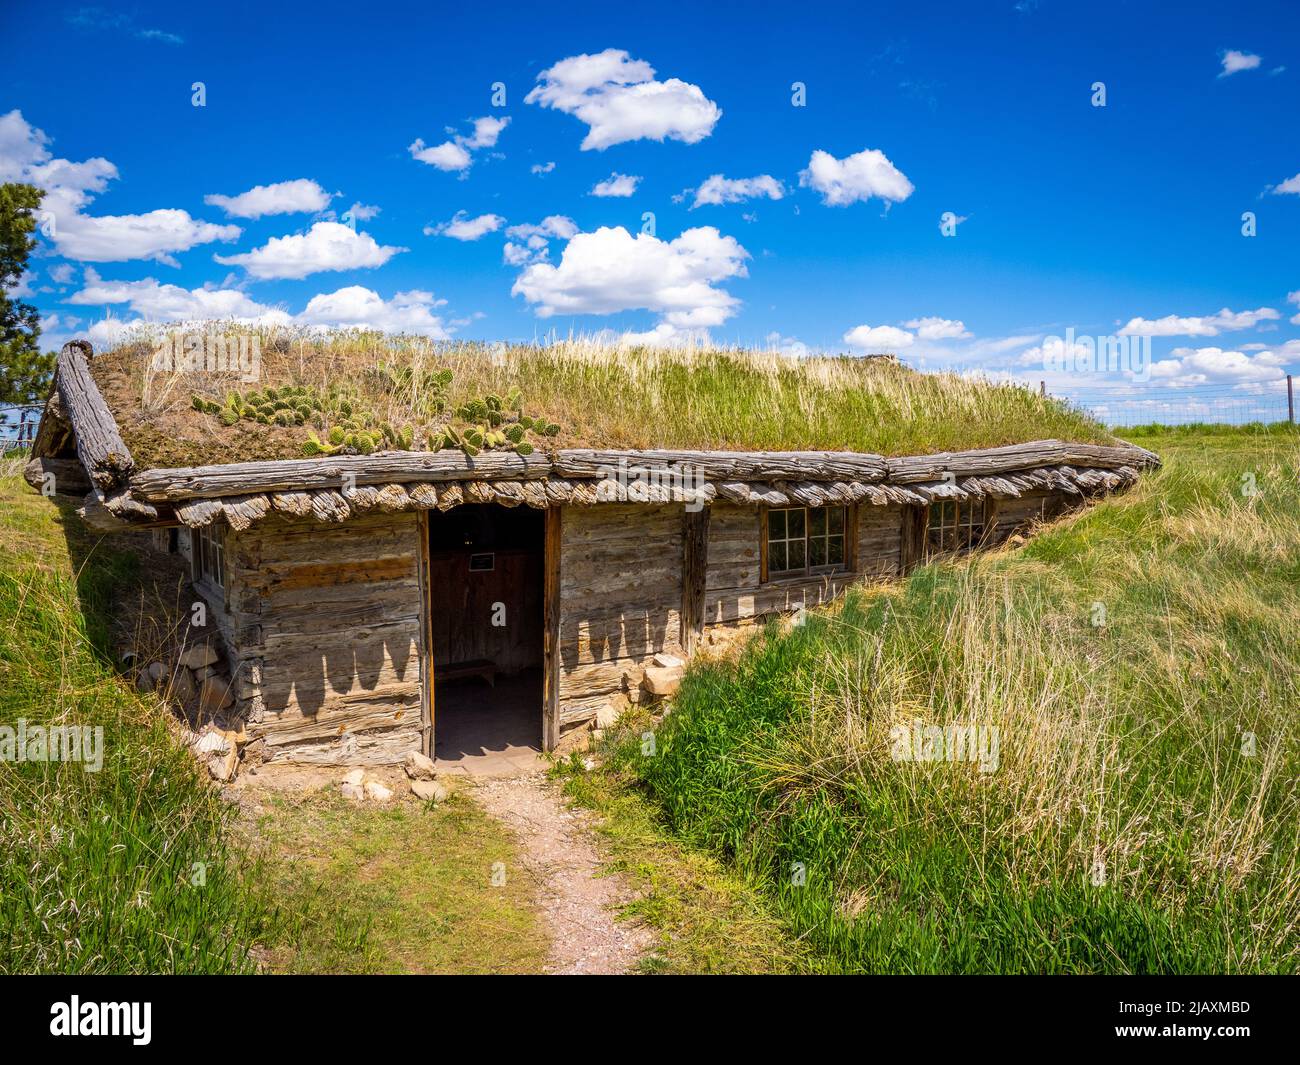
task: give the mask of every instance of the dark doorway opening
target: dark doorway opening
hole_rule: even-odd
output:
[[[543,747],[543,602],[545,513],[526,507],[508,508],[495,504],[466,504],[442,513],[430,511],[428,586],[433,685],[434,757],[447,767],[489,773],[528,768]]]

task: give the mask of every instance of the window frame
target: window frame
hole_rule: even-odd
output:
[[[191,564],[193,580],[197,587],[223,599],[226,591],[226,564],[225,526],[214,524],[191,529]]]
[[[851,573],[854,569],[856,554],[856,507],[851,504],[831,504],[819,507],[792,504],[784,506],[765,506],[760,509],[760,584],[790,581],[805,581],[819,577]],[[784,544],[787,552],[791,543],[802,544],[803,567],[799,568],[771,569],[773,544]],[[812,565],[812,544],[815,538],[825,541],[828,555],[831,540],[841,540],[841,561]],[[797,513],[802,515],[802,536],[791,536],[788,516],[783,531],[786,535],[772,538],[772,515]],[[813,512],[826,514],[821,533],[813,532]],[[837,510],[841,516],[841,526],[839,532],[831,532],[830,514]]]
[[[923,534],[923,549],[925,559],[966,554],[982,545],[988,537],[992,515],[989,501],[985,496],[973,499],[942,499],[933,501],[926,507]]]

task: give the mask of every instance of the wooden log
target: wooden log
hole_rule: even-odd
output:
[[[298,491],[298,492],[275,493],[270,497],[273,508],[277,511],[297,517],[304,517],[312,512],[311,493]]]
[[[887,472],[882,456],[847,452],[734,452],[655,450],[618,451],[610,450],[572,449],[558,452],[553,460],[554,473],[569,477],[616,477],[627,482],[641,471],[688,468],[695,479],[717,481],[766,480],[880,480]]]
[[[465,502],[463,486],[456,483],[439,485],[438,498],[438,509],[445,512]]]
[[[394,513],[409,509],[411,505],[410,496],[405,486],[394,483],[385,485],[379,490],[377,505],[379,510],[386,513]]]
[[[190,468],[161,468],[138,472],[132,484],[138,495],[150,500],[209,498],[254,492],[343,487],[347,483],[359,486],[427,482],[513,480],[543,478],[550,472],[550,461],[543,455],[520,456],[512,452],[485,452],[472,459],[459,451],[433,452],[388,452],[365,456],[333,456],[326,458],[249,462]]]
[[[63,409],[67,413],[75,438],[78,457],[96,485],[106,489],[125,484],[134,470],[134,462],[120,435],[117,425],[89,371],[90,345],[84,341],[71,341],[64,345],[56,363],[56,385]]]
[[[80,461],[74,458],[34,457],[25,464],[23,476],[27,483],[38,491],[44,491],[48,479],[55,495],[72,495],[82,497],[94,487]]]
[[[205,527],[209,525],[219,516],[223,514],[223,507],[221,502],[217,500],[196,500],[180,504],[176,508],[176,515],[181,522],[188,527],[193,528]]]
[[[585,507],[594,505],[597,501],[596,483],[591,481],[574,481],[570,500],[573,505]]]
[[[748,504],[750,500],[750,487],[747,483],[739,481],[724,481],[717,483],[717,492],[727,501],[738,504]]]
[[[236,531],[243,531],[266,516],[272,510],[270,500],[264,495],[259,494],[240,497],[229,497],[221,500],[223,515],[228,525]]]
[[[791,501],[790,497],[774,486],[761,484],[751,484],[749,498],[750,504],[759,504],[774,507],[789,506]]]
[[[345,488],[342,493],[348,501],[349,505],[354,513],[360,513],[373,509],[379,505],[380,491],[378,487],[367,485],[363,485],[353,488]]]
[[[573,483],[564,478],[551,477],[542,482],[548,500],[553,503],[566,503],[571,499],[573,490]]]
[[[425,482],[410,486],[409,494],[413,506],[422,510],[431,510],[438,506],[439,496],[437,487],[433,484]]]
[[[484,504],[493,502],[496,498],[491,485],[485,481],[474,480],[469,482],[465,486],[465,502]]]
[[[705,617],[705,592],[708,569],[708,539],[710,516],[709,507],[695,511],[686,510],[683,516],[682,597],[680,636],[681,645],[688,655],[693,653],[702,635]]]
[[[524,502],[523,492],[517,483],[511,482],[492,482],[490,486],[497,502],[506,507],[513,507],[518,506]]]
[[[828,496],[824,489],[809,481],[797,481],[795,482],[776,482],[774,487],[802,506],[814,507],[824,506],[828,500]]]
[[[550,500],[542,482],[533,481],[517,482],[522,494],[524,502],[529,506],[535,509],[546,509],[550,504]]]
[[[345,497],[340,493],[331,489],[327,489],[312,492],[312,513],[320,522],[333,523],[345,521],[351,514],[351,509]]]

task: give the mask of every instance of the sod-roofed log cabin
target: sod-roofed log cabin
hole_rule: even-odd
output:
[[[911,371],[891,359],[789,358],[769,353],[622,351],[589,343],[517,348],[257,334],[255,366],[207,340],[159,361],[159,346],[136,343],[96,356],[84,341],[65,346],[26,474],[33,486],[78,498],[81,518],[99,530],[152,532],[154,547],[184,555],[214,622],[231,688],[209,708],[236,722],[247,742],[243,756],[267,763],[394,764],[414,749],[433,754],[440,698],[448,685],[471,686],[473,711],[489,719],[499,677],[533,678],[537,745],[568,750],[629,705],[671,691],[685,659],[724,630],[826,602],[854,581],[898,578],[927,559],[1000,543],[1019,529],[1130,485],[1157,456],[1113,438],[1086,416],[1025,389]]]

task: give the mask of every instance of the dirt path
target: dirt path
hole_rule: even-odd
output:
[[[601,858],[583,814],[565,804],[551,784],[538,774],[510,778],[486,779],[463,792],[516,833],[521,851],[522,871],[508,870],[507,875],[522,873],[536,880],[542,912],[553,941],[547,971],[556,974],[626,974],[650,945],[651,935],[644,929],[616,918],[617,909],[633,896],[619,876],[598,876]]]

